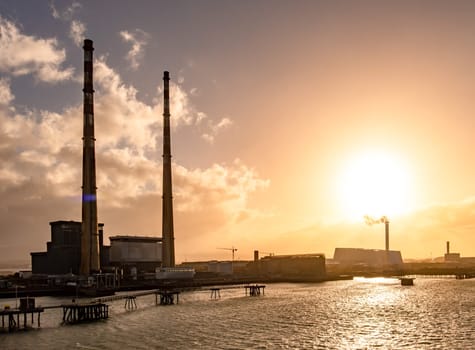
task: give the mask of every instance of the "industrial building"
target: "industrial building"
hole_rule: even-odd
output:
[[[341,265],[351,266],[352,265],[362,265],[370,267],[378,267],[389,266],[402,267],[403,263],[401,253],[401,251],[372,249],[350,248],[335,248],[333,260],[333,263]]]
[[[114,267],[118,267],[127,269],[131,272],[154,272],[156,268],[160,267],[162,262],[162,238],[156,237],[134,236],[113,236],[109,238],[110,240],[110,265]]]
[[[446,243],[446,252],[444,255],[444,262],[449,263],[455,263],[465,265],[475,264],[475,257],[462,257],[460,253],[451,252],[450,249],[450,243],[448,240]]]
[[[106,247],[103,243],[104,229],[104,224],[98,224],[100,260],[103,271],[113,267],[124,268],[129,275],[131,271],[140,272],[154,272],[156,268],[161,266],[162,254],[161,238],[157,237],[131,236],[113,236],[109,238],[111,245]],[[81,222],[71,221],[56,221],[50,223],[51,227],[51,241],[47,242],[47,252],[35,252],[31,253],[32,269],[33,274],[43,274],[52,275],[73,273],[71,274],[80,275],[81,253],[81,234],[82,226]]]
[[[70,273],[85,276],[100,272],[108,267],[129,268],[128,272],[136,275],[137,271],[154,272],[157,267],[173,268],[175,264],[173,216],[170,126],[169,72],[165,70],[163,78],[164,85],[163,136],[163,154],[162,237],[116,236],[110,238],[111,246],[106,248],[103,243],[103,224],[98,224],[95,151],[94,110],[93,67],[93,40],[86,39],[83,46],[84,54],[83,118],[82,205],[82,222],[68,221],[61,221],[51,222],[51,241],[47,243],[47,252],[31,252],[32,262],[32,271],[36,274],[63,274]]]
[[[258,270],[261,275],[266,275],[276,277],[299,277],[326,278],[326,266],[324,254],[302,254],[300,255],[277,255],[267,256],[257,261],[253,261],[255,265],[257,263]]]
[[[31,252],[32,270],[32,274],[46,274],[50,275],[71,273],[76,275],[80,273],[81,253],[81,241],[82,223],[74,221],[56,221],[50,222],[51,230],[51,241],[47,242],[47,252]],[[99,249],[101,258],[101,262],[104,266],[109,264],[108,253],[108,247],[103,247],[103,230],[104,224],[99,224],[98,232],[99,236]]]

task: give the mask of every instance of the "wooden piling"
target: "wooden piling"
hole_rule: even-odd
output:
[[[72,303],[74,304],[62,305],[63,311],[63,324],[73,324],[87,322],[95,321],[108,318],[108,305],[102,303],[80,304],[76,304]]]
[[[261,294],[264,295],[264,293],[265,285],[259,285],[255,284],[257,285],[252,285],[244,286],[245,290],[245,294],[251,296],[260,296]]]
[[[132,310],[137,309],[136,298],[135,296],[126,296],[125,299],[125,309],[128,310]]]
[[[210,289],[211,291],[211,299],[215,299],[215,300],[220,298],[221,297],[220,294],[220,288],[212,288]]]
[[[161,305],[173,305],[175,302],[175,295],[176,297],[176,302],[178,305],[179,299],[179,291],[172,291],[160,290],[155,293],[156,297],[156,305],[160,304]],[[160,300],[158,304],[158,296],[160,296]]]
[[[28,318],[31,313],[31,327],[35,326],[34,325],[34,316],[37,315],[37,327],[40,328],[40,314],[45,310],[39,306],[34,308],[22,309],[5,309],[0,311],[0,315],[2,319],[2,331],[13,331],[23,329],[25,330],[29,328]],[[7,319],[8,323],[8,327],[6,327],[5,318]]]

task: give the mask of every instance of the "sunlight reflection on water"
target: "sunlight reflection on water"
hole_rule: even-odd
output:
[[[41,330],[14,334],[0,335],[0,347],[4,349],[27,348],[45,349],[80,348],[105,349],[127,348],[134,349],[248,349],[370,349],[374,348],[391,349],[469,349],[475,341],[474,328],[475,280],[452,280],[420,279],[411,287],[402,287],[397,279],[357,279],[353,281],[344,281],[315,284],[272,284],[267,286],[265,296],[256,298],[244,297],[244,290],[221,290],[221,300],[212,301],[206,292],[183,293],[180,297],[180,304],[173,306],[155,307],[153,297],[138,298],[138,311],[126,312],[122,301],[113,302],[110,309],[111,317],[108,321],[76,326],[59,326],[60,317],[58,313],[45,315]]]

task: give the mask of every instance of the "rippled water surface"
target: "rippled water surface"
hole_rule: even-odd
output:
[[[0,349],[60,349],[73,348],[98,349],[337,349],[473,349],[475,342],[475,280],[435,279],[415,279],[415,286],[403,288],[396,279],[362,279],[314,284],[268,284],[262,297],[245,297],[243,289],[221,290],[221,300],[211,300],[209,292],[181,293],[179,305],[167,306],[154,306],[154,295],[137,298],[138,310],[124,311],[124,301],[116,301],[111,303],[109,320],[94,323],[70,326],[61,326],[61,310],[48,310],[43,314],[41,328],[12,334],[0,334]],[[44,305],[59,304],[63,300],[51,298],[38,298],[37,303]],[[14,306],[14,301],[0,300],[0,307],[7,303]]]

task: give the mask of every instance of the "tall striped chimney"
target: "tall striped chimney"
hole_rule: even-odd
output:
[[[163,76],[164,86],[164,110],[163,115],[164,119],[163,128],[163,161],[162,212],[162,267],[175,267],[174,236],[173,214],[172,191],[171,155],[170,128],[170,117],[169,94],[169,72],[165,71]]]
[[[93,44],[92,40],[86,39],[83,46],[84,52],[84,77],[83,100],[83,156],[82,179],[82,222],[81,245],[81,257],[80,274],[86,276],[92,273],[100,271],[99,244],[96,191],[95,150],[94,124],[93,85]]]

